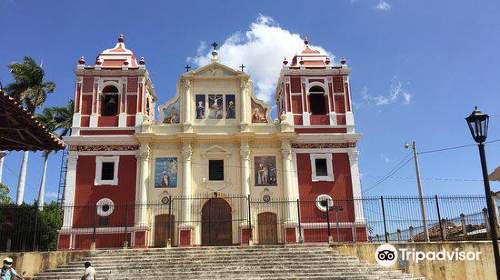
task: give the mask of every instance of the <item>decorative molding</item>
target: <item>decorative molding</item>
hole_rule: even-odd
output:
[[[69,151],[76,151],[80,152],[93,151],[134,151],[139,150],[139,145],[72,145],[69,147]]]
[[[292,148],[305,149],[320,148],[318,149],[329,148],[352,148],[356,147],[356,143],[351,142],[349,143],[294,143],[292,144]]]

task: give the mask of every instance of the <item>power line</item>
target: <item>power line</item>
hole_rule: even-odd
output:
[[[376,183],[364,191],[362,192],[365,193],[373,189],[388,179],[394,174],[396,173],[413,159],[413,156],[410,158],[396,169],[388,174],[381,180],[380,180]]]
[[[417,153],[420,154],[426,154],[439,152],[451,150],[463,148],[472,146],[476,146],[478,144],[465,144],[467,145],[463,145],[457,146],[444,148],[433,150],[425,151]],[[500,141],[500,139],[495,139],[497,140],[493,140],[484,142],[484,144],[488,144],[498,142]]]

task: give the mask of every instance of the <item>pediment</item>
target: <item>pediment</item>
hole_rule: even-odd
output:
[[[193,76],[210,77],[222,77],[237,76],[242,73],[222,64],[221,64],[217,62],[214,62],[209,64],[194,71],[193,72]]]
[[[226,154],[230,154],[232,153],[228,150],[223,148],[223,147],[217,145],[213,145],[215,146],[212,146],[203,152],[203,155],[215,155]]]

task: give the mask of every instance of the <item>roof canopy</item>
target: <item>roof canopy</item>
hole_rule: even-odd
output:
[[[0,150],[14,150],[18,151],[23,150],[39,151],[46,150],[59,150],[64,149],[65,145],[61,140],[45,130],[45,127],[43,126],[19,104],[11,97],[2,91],[0,91]]]

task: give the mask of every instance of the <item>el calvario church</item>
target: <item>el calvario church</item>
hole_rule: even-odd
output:
[[[307,39],[294,57],[283,62],[274,96],[279,118],[271,119],[271,105],[256,97],[251,77],[244,72],[233,69],[219,62],[217,48],[213,48],[211,64],[180,74],[174,96],[164,104],[157,104],[158,96],[167,94],[156,91],[144,58],[137,59],[133,52],[125,46],[124,36],[119,36],[116,46],[103,51],[90,64],[82,57],[76,66],[75,109],[71,136],[64,139],[69,146],[64,204],[64,222],[59,234],[58,248],[63,249],[86,248],[94,241],[97,248],[121,247],[124,234],[130,247],[162,247],[168,237],[173,246],[226,245],[247,243],[251,237],[256,244],[295,243],[323,232],[326,226],[323,220],[327,205],[322,202],[340,199],[361,198],[357,142],[362,136],[356,132],[351,100],[350,69],[343,58],[338,66],[325,54],[311,48]],[[343,234],[366,240],[366,227],[361,200],[344,206],[340,227]],[[299,216],[303,224],[298,227]]]

